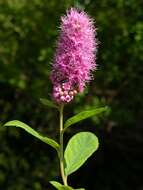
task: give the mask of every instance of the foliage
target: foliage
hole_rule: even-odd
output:
[[[30,134],[43,142],[51,146],[58,152],[59,150],[59,144],[55,141],[54,140],[47,137],[39,133],[30,127],[26,124],[22,122],[17,120],[12,120],[14,121],[10,121],[4,124],[4,126],[12,126],[19,127],[23,129]]]
[[[98,143],[99,145],[98,139],[93,133],[89,132],[80,132],[73,136],[69,141],[65,150],[64,156],[65,160],[65,166],[66,164],[65,171],[66,176],[67,176],[71,174],[81,167],[84,163],[98,148]]]
[[[68,186],[69,187],[59,184],[61,183],[59,183],[55,181],[53,181],[49,182],[59,190],[74,190],[72,188]],[[85,190],[82,188],[78,189],[74,189],[77,190]]]
[[[117,189],[121,190],[126,189],[143,189],[143,184],[139,174],[142,168],[142,161],[139,155],[142,148],[142,130],[139,126],[141,125],[143,105],[142,97],[143,91],[142,68],[143,54],[143,25],[142,20],[143,14],[142,9],[143,5],[142,1],[130,0],[125,1],[121,0],[82,0],[78,1],[66,0],[56,1],[58,0],[23,0],[19,1],[15,0],[0,0],[0,23],[1,27],[0,34],[0,92],[0,120],[3,122],[14,119],[22,120],[32,126],[37,126],[37,129],[41,132],[47,133],[55,139],[57,138],[57,133],[55,129],[56,118],[54,116],[57,112],[48,108],[44,108],[38,103],[39,97],[48,97],[51,90],[49,78],[49,74],[54,50],[55,50],[55,39],[57,38],[59,22],[59,15],[63,14],[67,8],[75,4],[80,7],[84,8],[91,16],[95,18],[98,29],[99,49],[97,62],[98,64],[98,69],[95,74],[95,80],[88,88],[86,94],[80,96],[76,98],[76,104],[72,104],[66,110],[67,119],[73,112],[76,114],[84,110],[88,110],[92,107],[98,107],[108,105],[111,109],[111,111],[102,115],[102,119],[95,117],[91,120],[87,119],[84,125],[92,131],[97,131],[104,140],[96,160],[91,160],[91,165],[80,170],[84,172],[74,180],[79,186],[84,186],[88,189]],[[11,190],[21,190],[30,189],[41,190],[43,186],[46,189],[53,189],[48,184],[48,180],[54,178],[57,172],[57,160],[54,158],[56,153],[47,148],[47,146],[28,137],[20,130],[0,127],[1,150],[0,151],[0,189]],[[90,184],[86,184],[84,174],[90,170],[94,179],[89,175]],[[67,131],[68,137],[80,129],[70,127]],[[81,122],[81,129],[83,125]],[[132,181],[135,185],[131,184]]]
[[[60,144],[59,144],[54,140],[43,135],[33,129],[26,124],[20,121],[16,120],[11,121],[7,122],[2,126],[6,127],[11,126],[15,127],[19,127],[38,139],[54,148],[57,151],[60,163],[64,163],[62,168],[61,166],[62,171],[64,172],[64,176],[62,176],[63,180],[63,182],[66,186],[62,185],[57,182],[51,182],[51,184],[55,186],[57,189],[62,190],[67,189],[71,190],[73,189],[68,186],[67,186],[67,177],[81,167],[85,162],[97,149],[99,144],[98,139],[93,133],[89,132],[82,132],[78,133],[72,137],[69,141],[65,150],[64,152],[63,147],[63,120],[61,124],[61,120],[63,117],[63,106],[62,104],[59,108],[60,118],[60,135],[59,133],[60,139]],[[85,111],[83,115],[85,117],[81,117],[81,113],[73,117],[75,119],[69,120],[71,121],[75,121],[70,123],[73,124],[82,120],[89,117],[93,116],[93,112],[95,115],[100,113],[99,112],[99,107],[97,110]],[[54,104],[53,104],[48,100],[42,99],[42,104],[43,102],[45,106],[45,101],[47,106],[53,107],[55,108]],[[105,109],[101,108],[102,112],[104,110],[105,112]],[[61,175],[63,175],[62,173],[61,171]]]

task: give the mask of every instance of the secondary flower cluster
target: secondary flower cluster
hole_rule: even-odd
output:
[[[71,101],[78,92],[82,92],[85,88],[85,84],[91,80],[91,71],[95,69],[96,67],[95,61],[95,57],[97,46],[95,39],[95,34],[96,34],[92,19],[88,16],[85,12],[77,10],[73,8],[67,12],[67,15],[61,18],[62,23],[61,24],[61,29],[56,51],[54,59],[53,68],[51,75],[51,79],[53,84],[53,96],[54,100],[58,103],[66,103]]]

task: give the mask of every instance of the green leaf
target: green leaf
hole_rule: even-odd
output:
[[[14,121],[10,121],[4,124],[4,126],[13,126],[18,127],[23,129],[35,137],[39,139],[45,143],[51,146],[57,150],[58,152],[59,148],[59,144],[55,141],[54,140],[49,138],[45,136],[44,136],[30,127],[26,124],[22,122],[17,120],[12,120]]]
[[[80,121],[88,118],[101,113],[107,110],[109,108],[105,107],[101,107],[103,108],[99,108],[85,111],[81,112],[78,114],[70,118],[65,122],[64,126],[64,130],[68,128],[70,126]]]
[[[41,98],[40,97],[40,101],[43,105],[48,106],[52,108],[60,109],[57,107],[59,106],[57,106],[51,101],[47,99]]]
[[[98,139],[93,133],[89,132],[80,132],[72,137],[69,141],[67,146],[65,150],[64,156],[65,162],[65,172],[66,176],[67,176],[74,172],[81,167],[84,163],[97,149],[99,145]]]
[[[68,186],[65,186],[61,184],[58,182],[54,181],[50,181],[51,184],[59,190],[74,190],[74,189]]]

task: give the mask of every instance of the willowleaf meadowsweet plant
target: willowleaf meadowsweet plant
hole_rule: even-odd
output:
[[[53,68],[51,72],[50,78],[53,85],[52,100],[44,99],[40,99],[41,103],[59,111],[59,125],[60,131],[59,138],[59,142],[47,137],[42,135],[30,127],[26,124],[20,121],[16,120],[7,122],[4,126],[12,126],[19,127],[23,129],[40,140],[49,145],[53,147],[57,152],[59,159],[61,175],[63,183],[64,184],[54,181],[49,182],[57,189],[60,190],[73,190],[73,188],[68,185],[68,178],[70,174],[71,174],[81,167],[88,158],[97,150],[99,142],[97,137],[93,133],[89,132],[80,132],[74,135],[69,141],[65,149],[64,148],[64,135],[67,129],[74,124],[82,120],[105,111],[108,108],[103,107],[84,111],[70,118],[64,123],[63,112],[64,114],[64,106],[67,106],[69,102],[71,102],[77,94],[83,92],[87,83],[92,79],[92,71],[96,69],[96,53],[97,49],[96,34],[96,30],[93,21],[84,11],[80,11],[74,8],[69,9],[66,15],[61,18],[61,22],[60,33],[57,45],[57,49],[53,61]],[[78,190],[84,190],[82,188]]]

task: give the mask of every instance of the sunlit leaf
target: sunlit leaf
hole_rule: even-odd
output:
[[[54,181],[50,181],[50,182],[53,186],[59,190],[74,190],[74,189],[68,186],[63,185],[58,182]]]
[[[44,136],[30,127],[26,124],[22,122],[17,120],[12,120],[14,121],[10,121],[4,124],[4,126],[13,126],[21,128],[28,132],[30,134],[42,141],[47,144],[51,146],[58,151],[59,149],[59,144],[55,141],[54,140],[49,138],[45,136]]]
[[[80,132],[73,136],[69,141],[65,150],[64,156],[65,160],[65,170],[66,176],[67,176],[74,172],[82,166],[85,162],[97,149],[99,145],[98,139],[93,133],[89,132]]]
[[[64,126],[64,130],[65,130],[70,126],[78,122],[93,116],[101,113],[107,110],[109,108],[105,107],[101,107],[103,108],[99,108],[85,111],[81,112],[78,114],[70,118],[65,122]]]

